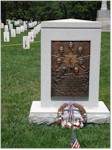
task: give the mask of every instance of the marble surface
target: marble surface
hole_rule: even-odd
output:
[[[88,107],[98,106],[99,88],[100,59],[101,39],[101,30],[99,27],[99,24],[101,25],[101,23],[97,23],[98,27],[98,28],[91,29],[89,28],[89,24],[97,24],[96,23],[96,21],[90,21],[69,19],[65,20],[67,19],[64,20],[50,21],[42,23],[41,24],[41,71],[41,97],[42,107],[46,107],[59,106],[65,102],[66,101],[73,101],[78,102],[84,106],[86,107],[90,106]],[[54,41],[90,41],[90,59],[89,86],[89,96],[85,98],[80,98],[80,100],[76,98],[59,98],[55,99],[51,97],[51,42]],[[80,27],[77,25],[82,24],[82,25],[85,24],[88,28],[79,29],[75,28],[76,29],[72,28],[70,24],[72,24],[72,22],[75,26]],[[58,27],[58,26],[62,25],[60,24],[62,23],[64,27],[62,28]],[[54,23],[55,27],[52,28],[52,27]],[[49,26],[49,28],[45,28],[47,27],[48,24]],[[67,28],[65,27],[68,26]]]
[[[100,22],[96,21],[83,20],[77,19],[62,19],[60,20],[56,20],[46,21],[42,21],[41,26],[43,28],[82,28],[80,29],[87,28],[101,28],[101,26]]]
[[[56,122],[57,110],[59,109],[56,107],[41,107],[41,102],[39,101],[33,101],[32,104],[29,115],[29,121],[30,123],[43,124],[51,124],[55,122]],[[91,108],[85,108],[87,113],[87,119],[88,117],[87,123],[110,123],[110,113],[103,101],[99,101],[98,107],[94,107],[90,109]],[[76,117],[80,117],[80,116],[79,112],[75,111],[75,115]],[[65,109],[64,118],[67,118],[67,112]]]

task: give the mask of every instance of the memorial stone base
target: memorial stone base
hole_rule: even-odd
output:
[[[30,123],[43,124],[47,124],[47,125],[55,123],[56,121],[57,112],[58,108],[54,107],[41,107],[41,102],[39,101],[33,101],[32,104],[29,115],[29,121]],[[94,107],[90,109],[91,108],[85,108],[87,113],[88,120],[87,123],[96,123],[100,124],[101,123],[110,123],[110,116],[109,118],[110,114],[109,111],[103,101],[99,101],[98,106],[99,107]],[[74,109],[74,113],[76,117],[80,117],[80,113],[75,110]],[[65,110],[64,117],[67,118],[67,112],[65,108]]]

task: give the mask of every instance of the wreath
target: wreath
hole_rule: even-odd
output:
[[[85,110],[83,106],[79,104],[75,103],[71,103],[72,102],[68,103],[65,103],[59,107],[57,114],[57,117],[58,125],[62,126],[64,128],[72,128],[73,130],[77,128],[82,128],[86,125],[87,121],[87,115]],[[75,117],[74,112],[74,108],[77,108],[80,113],[81,117],[79,118],[80,117]],[[68,106],[68,116],[66,120],[65,121],[63,116],[64,114],[65,108],[67,108]]]

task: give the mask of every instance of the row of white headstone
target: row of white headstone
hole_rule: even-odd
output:
[[[23,49],[30,49],[30,42],[34,42],[34,39],[38,33],[39,33],[41,28],[41,24],[38,24],[37,26],[37,21],[35,21],[28,24],[29,29],[30,28],[35,28],[30,31],[32,32],[28,32],[28,36],[24,36],[23,39]],[[27,25],[25,21],[24,20],[23,25],[17,26],[16,29],[13,29],[13,25],[10,21],[9,19],[8,24],[9,25],[4,25],[4,42],[8,42],[10,41],[9,30],[11,31],[11,37],[16,37],[16,34],[20,34],[20,33],[25,31],[26,29],[27,31]],[[19,25],[19,21],[18,23],[15,25]]]
[[[32,22],[28,23],[28,27],[31,28],[35,27],[37,25],[37,21]]]
[[[16,22],[16,26],[17,25],[19,25],[21,26],[18,26],[17,26],[15,30],[13,27],[13,25],[11,20],[7,19],[8,25],[4,25],[2,22],[3,25],[2,26],[4,29],[4,34],[3,32],[4,36],[4,42],[9,42],[10,40],[10,36],[9,29],[11,33],[11,37],[16,37],[16,34],[20,34],[20,33],[25,31],[26,29],[27,31],[27,25],[25,20],[23,23],[23,25],[20,25],[20,23],[18,22],[20,21],[16,21],[15,20],[14,24],[15,26],[15,23]]]
[[[8,25],[6,25],[4,26],[4,42],[9,42],[10,41],[10,36],[9,36],[9,28],[11,33],[11,37],[16,37],[16,34],[20,34],[21,32],[24,32],[25,30],[27,30],[27,26],[21,25],[20,27],[16,27],[16,29],[13,29],[13,26],[10,26],[8,29]],[[11,27],[11,28],[10,27]]]
[[[27,21],[22,21],[21,19],[17,20],[14,20],[6,19],[6,21],[8,25],[13,23],[15,27],[16,26],[19,26],[23,24],[27,24]]]
[[[25,20],[23,23],[24,24],[17,27],[15,28],[17,29],[13,29],[13,24],[9,22],[11,21],[9,19],[8,24],[9,25],[4,25],[4,42],[9,42],[10,41],[9,30],[11,31],[11,37],[16,37],[16,34],[20,34],[20,33],[25,31],[26,29],[27,31],[27,25]],[[34,22],[31,23],[33,24],[29,25],[33,28],[37,23],[35,20]],[[19,21],[18,24],[19,26]]]
[[[30,49],[30,42],[34,42],[34,39],[39,32],[40,32],[41,28],[41,24],[37,25],[36,27],[33,27],[35,28],[30,31],[32,32],[28,32],[28,36],[24,36],[23,39],[23,49]]]

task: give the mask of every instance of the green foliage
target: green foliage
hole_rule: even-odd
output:
[[[2,35],[2,40],[1,45],[7,45],[1,48],[1,67],[2,71],[1,76],[1,82],[2,86],[1,93],[2,91],[1,100],[1,145],[2,148],[70,148],[70,142],[71,130],[67,129],[63,129],[59,127],[55,126],[50,126],[31,124],[28,121],[28,117],[32,101],[40,99],[40,42],[31,44],[31,49],[27,50],[23,50],[22,45],[22,36],[27,34],[28,30],[15,38],[11,38],[11,41],[8,43],[3,42],[3,36]],[[82,148],[110,148],[110,124],[89,124],[81,130],[76,130],[76,135]],[[110,65],[110,33],[102,33],[101,59],[101,63],[100,84],[100,100],[103,100],[109,109],[110,106],[110,69],[109,71]],[[36,37],[35,42],[40,41],[40,34]],[[3,29],[0,34],[3,35],[3,31]],[[12,44],[21,44],[19,45],[11,45]]]
[[[6,10],[6,18],[11,19],[18,19],[29,20],[32,18],[35,20],[41,21],[46,20],[62,19],[69,18],[75,18],[89,20],[96,20],[96,18],[97,10],[100,9],[101,5],[101,2],[97,1],[31,1],[5,1],[1,3],[3,4],[1,5],[5,4]],[[108,5],[110,5],[109,3]]]
[[[110,1],[107,1],[107,7],[110,11]]]
[[[68,17],[70,17],[78,19],[92,20],[96,20],[97,11],[100,7],[100,3],[96,1],[76,1],[78,2],[73,1],[71,2],[69,2],[68,9]]]

